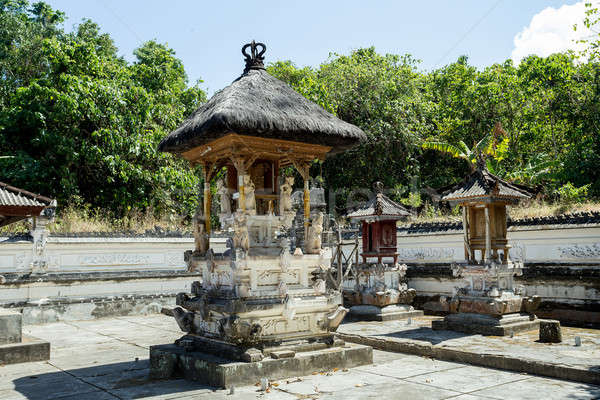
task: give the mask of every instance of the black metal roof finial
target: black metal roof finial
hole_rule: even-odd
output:
[[[241,51],[244,56],[246,64],[244,71],[244,74],[250,70],[264,69],[264,63],[263,65],[264,58],[264,54],[266,50],[266,45],[263,43],[257,43],[253,40],[252,42],[244,45]],[[251,55],[246,52],[249,47]]]

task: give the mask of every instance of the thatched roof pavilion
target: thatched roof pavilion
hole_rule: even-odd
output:
[[[264,45],[257,43],[256,48],[263,46],[263,51],[252,56],[246,54],[246,68],[241,76],[230,85],[219,91],[206,103],[201,106],[176,129],[161,141],[158,150],[179,154],[193,162],[198,153],[193,150],[226,136],[233,134],[269,139],[298,142],[329,147],[328,153],[336,153],[347,149],[366,139],[366,135],[361,129],[338,118],[304,97],[287,84],[267,73],[262,62],[262,55],[265,49]]]
[[[365,140],[366,136],[360,128],[341,120],[318,105],[306,99],[285,83],[266,73],[263,62],[266,45],[252,41],[241,49],[247,63],[243,74],[230,85],[219,91],[206,103],[201,106],[176,129],[161,141],[159,150],[176,154],[195,164],[202,164],[205,177],[204,210],[207,231],[209,230],[210,196],[210,182],[216,171],[227,166],[227,189],[239,193],[238,207],[244,212],[244,179],[250,178],[257,191],[257,210],[265,209],[264,203],[268,201],[270,210],[274,201],[278,201],[278,184],[279,168],[293,165],[304,179],[305,225],[308,220],[310,212],[308,186],[310,165],[314,159],[324,160],[327,155],[343,151]]]

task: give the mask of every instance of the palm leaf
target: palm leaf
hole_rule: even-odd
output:
[[[422,148],[430,150],[434,150],[446,153],[451,155],[456,158],[466,158],[467,155],[462,151],[462,149],[449,143],[432,141],[427,141],[422,144]]]
[[[487,134],[474,146],[473,151],[479,154],[488,153],[488,155],[491,150],[491,147],[493,142],[492,139],[493,138],[491,134]]]

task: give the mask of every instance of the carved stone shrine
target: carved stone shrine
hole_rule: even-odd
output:
[[[362,239],[362,253],[356,259],[353,265],[347,265],[346,268],[353,268],[353,273],[344,280],[344,293],[345,304],[351,305],[350,315],[355,318],[381,321],[385,320],[400,319],[423,315],[422,311],[415,310],[411,304],[416,294],[416,290],[408,288],[405,276],[406,272],[406,265],[399,265],[397,261],[397,235],[396,222],[409,216],[410,212],[400,205],[390,199],[382,193],[383,188],[382,183],[378,182],[374,185],[375,195],[359,208],[347,215],[352,221],[361,221]]]
[[[348,311],[342,305],[342,293],[326,284],[326,276],[331,265],[331,250],[321,246],[324,214],[310,215],[309,168],[313,159],[324,160],[328,155],[346,150],[365,139],[365,134],[357,127],[342,121],[294,91],[290,86],[268,74],[263,67],[264,44],[251,42],[242,48],[247,63],[244,73],[229,86],[218,92],[161,142],[159,149],[179,155],[194,165],[201,164],[204,174],[204,208],[197,216],[196,249],[185,254],[189,269],[199,271],[202,278],[191,285],[191,293],[178,293],[173,315],[185,335],[173,345],[151,347],[151,376],[165,378],[178,374],[219,386],[255,382],[264,377],[275,379],[306,374],[329,367],[338,369],[372,362],[371,348],[365,346],[348,345],[334,338],[334,332]],[[295,217],[291,197],[294,179],[280,179],[280,169],[293,165],[304,181],[304,248],[296,248],[289,239]],[[208,247],[211,230],[211,181],[218,171],[226,171],[226,178],[217,184],[221,210],[221,225],[233,231],[226,252],[218,253]]]
[[[507,236],[507,216],[506,207],[530,197],[527,191],[492,174],[486,169],[485,160],[479,158],[477,167],[471,175],[444,195],[442,199],[461,206],[463,213],[463,223],[465,262],[453,265],[453,275],[468,281],[467,286],[456,289],[455,294],[450,300],[443,298],[439,301],[447,302],[450,313],[444,320],[434,321],[432,329],[448,329],[471,333],[502,336],[538,328],[539,322],[533,313],[542,300],[537,296],[525,297],[514,283],[514,277],[522,274],[523,262],[513,262],[509,256],[510,245]]]

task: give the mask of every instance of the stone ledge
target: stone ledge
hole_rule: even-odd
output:
[[[424,315],[423,311],[417,310],[402,309],[402,307],[387,306],[382,308],[376,306],[360,305],[358,306],[352,306],[346,317],[346,320],[351,321],[385,321],[406,319],[415,317],[419,317]]]
[[[37,361],[45,361],[50,359],[50,343],[36,338],[24,336],[22,343],[13,343],[4,345],[0,345],[0,365],[7,364],[12,364]]]
[[[213,386],[227,388],[236,385],[245,385],[257,383],[263,378],[274,380],[292,377],[309,375],[314,372],[329,370],[336,368],[349,368],[364,365],[371,364],[373,359],[372,348],[368,346],[353,344],[349,344],[342,348],[333,348],[301,353],[296,353],[295,357],[274,359],[267,358],[257,362],[238,362],[224,359],[199,352],[187,352],[182,348],[173,344],[150,346],[150,378],[155,379],[167,379],[181,376],[186,379],[198,381]]]
[[[561,360],[557,359],[556,363],[510,356],[452,349],[438,345],[419,343],[408,339],[402,340],[359,335],[337,332],[336,336],[345,341],[370,346],[375,349],[428,357],[445,361],[456,362],[467,364],[512,371],[598,385],[600,381],[600,368],[586,368],[561,364]]]

